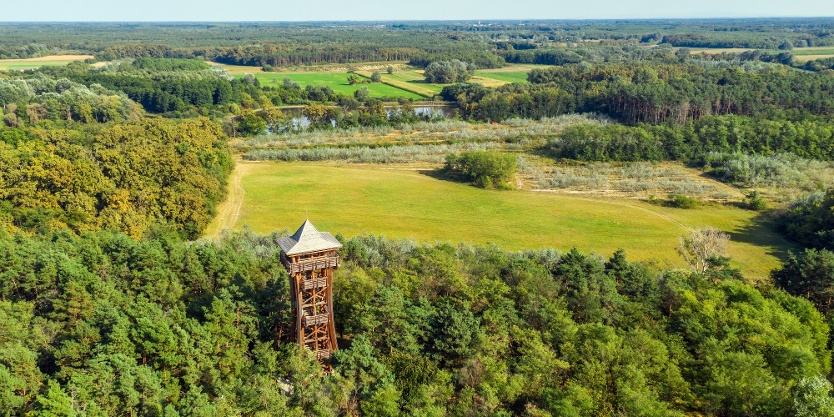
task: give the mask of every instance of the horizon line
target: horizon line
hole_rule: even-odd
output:
[[[662,21],[666,20],[687,21],[732,20],[757,20],[780,19],[834,19],[834,15],[818,16],[790,16],[778,15],[764,16],[740,16],[666,17],[630,17],[616,18],[612,17],[592,18],[515,18],[508,19],[494,18],[481,19],[475,18],[453,19],[390,19],[368,20],[69,20],[65,21],[55,20],[38,21],[34,20],[14,20],[6,21],[0,20],[0,24],[63,24],[116,23],[189,23],[193,24],[212,23],[326,23],[383,23],[406,22],[418,23],[439,22],[446,22],[450,23],[459,22],[564,22],[591,21],[599,22],[610,21]]]

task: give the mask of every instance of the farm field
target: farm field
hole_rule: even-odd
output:
[[[226,70],[230,75],[237,76],[241,76],[247,73],[254,74],[258,74],[263,73],[262,67],[252,66],[232,65],[213,62],[206,62],[210,65],[222,68]]]
[[[817,55],[834,56],[834,48],[828,47],[810,47],[808,48],[796,48],[791,51],[794,55],[803,55],[801,56],[810,55]]]
[[[221,207],[221,213],[207,231],[207,235],[215,235],[223,228],[239,229],[246,225],[261,233],[294,228],[304,220],[305,211],[320,229],[351,236],[366,233],[376,233],[395,238],[413,238],[422,242],[445,241],[455,243],[487,244],[497,242],[507,249],[515,250],[552,247],[565,252],[573,247],[607,256],[622,247],[627,248],[632,260],[658,260],[662,265],[685,266],[676,251],[679,236],[690,227],[713,226],[731,234],[730,255],[749,279],[765,279],[772,268],[779,267],[779,257],[792,246],[765,225],[757,223],[755,212],[721,206],[711,206],[690,210],[667,208],[632,200],[593,198],[547,192],[482,190],[468,185],[435,179],[414,166],[349,165],[321,163],[281,163],[240,161],[233,182],[232,198]]]
[[[347,80],[349,74],[345,73],[319,73],[312,72],[308,73],[264,73],[254,74],[263,86],[268,86],[282,83],[284,78],[289,78],[296,82],[302,87],[309,85],[325,85],[331,87],[335,92],[347,95],[353,95],[355,91],[363,87],[367,87],[371,97],[401,97],[412,98],[416,100],[423,99],[424,97],[415,93],[403,90],[393,86],[381,83],[377,83],[350,85]]]
[[[834,58],[834,48],[830,47],[807,47],[805,48],[796,48],[791,51],[796,62],[801,63],[819,59]]]
[[[753,50],[753,48],[689,48],[692,54],[703,53],[711,54],[730,53],[740,53],[748,51]],[[675,50],[681,49],[680,47],[676,47]]]
[[[316,72],[345,73],[351,68],[355,70],[362,71],[366,70],[371,71],[378,71],[382,72],[386,70],[388,66],[393,66],[396,70],[400,70],[408,66],[405,61],[387,61],[385,62],[370,62],[351,64],[349,69],[347,64],[338,63],[328,64],[283,66],[276,70],[277,72],[294,73],[314,73]],[[233,65],[210,61],[208,64],[224,68],[232,75],[242,75],[246,73],[250,73],[254,74],[263,72],[262,67],[258,66],[253,66]]]
[[[82,61],[89,58],[93,58],[93,55],[55,55],[36,58],[20,59],[12,59],[0,60],[0,70],[19,70],[39,68],[45,66],[63,66],[76,61]]]
[[[795,55],[794,58],[796,62],[803,63],[805,62],[819,59],[834,58],[834,54],[826,55],[821,55],[823,54],[819,55]]]
[[[477,70],[470,82],[480,82],[487,86],[488,83],[500,85],[508,83],[521,82],[527,82],[527,75],[532,69],[549,67],[545,65],[511,65],[503,68],[481,70]],[[412,70],[396,72],[392,75],[383,74],[383,78],[388,77],[400,81],[413,83],[434,89],[438,92],[442,90],[443,84],[433,84],[425,83],[423,74],[421,70]]]
[[[423,74],[421,70],[407,70],[396,72],[393,74],[381,73],[381,78],[383,82],[393,86],[396,86],[407,91],[411,91],[424,97],[430,97],[440,93],[445,85],[443,84],[434,84],[425,82]],[[361,71],[357,73],[366,77],[370,77],[373,72]]]
[[[495,71],[486,71],[480,70],[475,72],[475,76],[479,78],[499,81],[505,83],[526,83],[527,81],[528,71],[503,71],[499,72]]]

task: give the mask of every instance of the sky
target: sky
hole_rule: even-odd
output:
[[[388,0],[361,0],[357,1],[329,0],[292,1],[276,0],[31,0],[0,0],[0,22],[27,21],[53,21],[64,22],[87,21],[332,21],[358,20],[362,21],[385,20],[464,20],[579,19],[680,18],[743,17],[793,17],[834,16],[834,1],[830,0],[605,0],[480,0],[418,0],[411,2]]]

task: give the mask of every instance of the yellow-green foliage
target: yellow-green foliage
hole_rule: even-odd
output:
[[[91,135],[71,130],[33,130],[35,140],[21,142],[14,146],[0,143],[0,222],[6,230],[42,230],[57,227],[68,227],[78,232],[111,228],[123,231],[134,237],[139,237],[154,223],[167,223],[185,236],[196,237],[211,219],[217,202],[224,196],[226,180],[232,165],[221,127],[207,119],[188,120],[178,123],[163,119],[147,119],[113,124]]]

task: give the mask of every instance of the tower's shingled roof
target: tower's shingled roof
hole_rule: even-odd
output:
[[[319,232],[312,224],[309,220],[306,220],[292,236],[277,239],[278,244],[286,255],[294,255],[331,249],[338,249],[343,245],[328,232]]]

